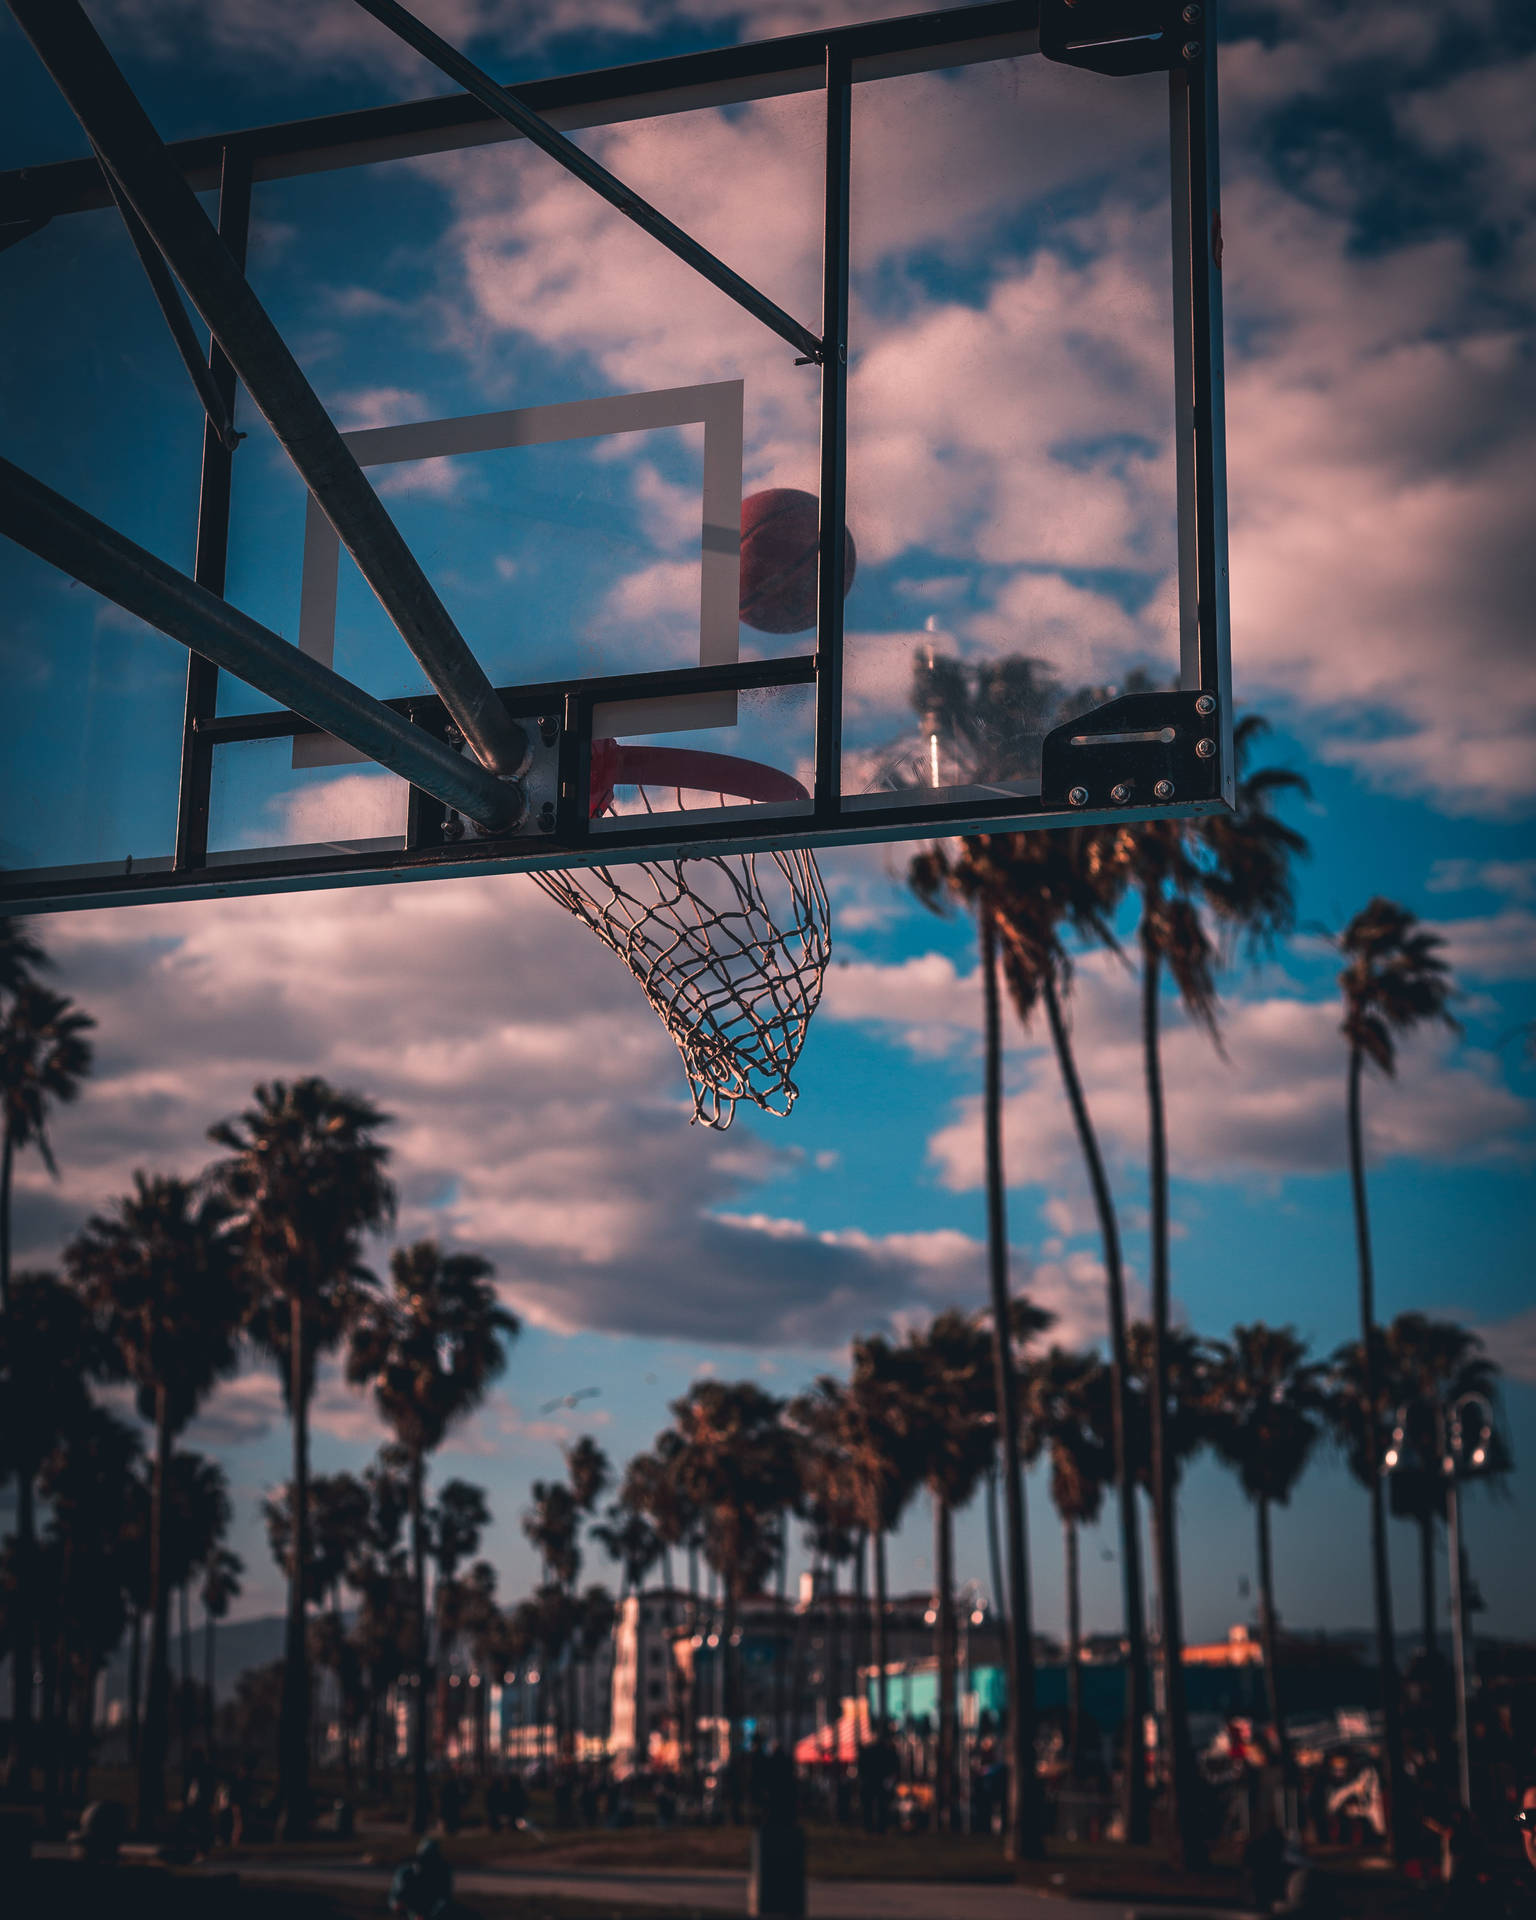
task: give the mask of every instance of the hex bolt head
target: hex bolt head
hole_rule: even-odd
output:
[[[1116,804],[1124,804],[1130,797],[1130,787],[1123,783],[1118,783],[1111,790],[1110,798]]]
[[[1068,796],[1069,804],[1075,807],[1082,807],[1087,804],[1089,797],[1087,789],[1081,786],[1075,786],[1069,792]]]
[[[1175,789],[1173,783],[1165,778],[1155,782],[1154,790],[1154,797],[1159,800],[1166,801],[1173,798]]]
[[[1209,738],[1202,738],[1196,744],[1196,755],[1203,759],[1208,759],[1214,756],[1216,752],[1216,744],[1214,740]]]
[[[1195,704],[1195,712],[1202,716],[1208,716],[1214,712],[1216,707],[1216,701],[1214,696],[1208,693],[1202,693],[1197,698]]]
[[[1199,22],[1202,17],[1202,7],[1192,1],[1183,7],[1181,17],[1185,24],[1193,26]]]
[[[1182,55],[1186,61],[1193,62],[1199,58],[1203,50],[1202,43],[1197,40],[1191,40],[1183,44]]]

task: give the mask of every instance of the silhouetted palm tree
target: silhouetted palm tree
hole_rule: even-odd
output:
[[[1387,1395],[1406,1427],[1407,1458],[1399,1461],[1388,1480],[1392,1513],[1412,1521],[1419,1530],[1422,1644],[1426,1653],[1437,1653],[1434,1565],[1436,1524],[1445,1521],[1445,1491],[1435,1410],[1474,1393],[1493,1404],[1496,1400],[1500,1370],[1473,1329],[1415,1312],[1399,1313],[1384,1332],[1384,1355]]]
[[[997,1434],[986,1417],[993,1409],[991,1336],[956,1309],[940,1312],[922,1333],[909,1333],[898,1353],[903,1371],[900,1415],[921,1467],[932,1505],[934,1522],[934,1618],[938,1697],[935,1794],[937,1821],[952,1828],[958,1815],[956,1693],[957,1642],[954,1598],[953,1513],[970,1501],[994,1454]]]
[[[909,879],[920,896],[937,906],[946,894],[990,904],[1001,943],[1004,976],[1021,1023],[1027,1028],[1042,1005],[1093,1198],[1104,1257],[1112,1368],[1111,1380],[1127,1664],[1122,1816],[1127,1841],[1145,1843],[1149,1829],[1143,1733],[1148,1696],[1140,1533],[1136,1516],[1136,1467],[1127,1449],[1130,1385],[1125,1346],[1127,1320],[1124,1269],[1117,1216],[1099,1143],[1079,1074],[1065,1010],[1072,979],[1072,959],[1064,940],[1069,932],[1115,952],[1112,915],[1126,884],[1125,863],[1101,834],[1079,831],[968,837],[954,853],[943,847],[928,849],[911,864]]]
[[[409,1488],[412,1573],[416,1608],[416,1710],[413,1728],[414,1830],[423,1832],[430,1817],[428,1766],[429,1681],[426,1636],[425,1561],[428,1543],[423,1481],[426,1457],[440,1445],[448,1432],[479,1405],[506,1362],[506,1345],[520,1333],[520,1321],[497,1302],[490,1264],[474,1253],[444,1253],[434,1241],[421,1241],[392,1254],[388,1290],[368,1300],[355,1321],[345,1368],[353,1385],[367,1385],[406,1458]]]
[[[214,1739],[216,1687],[216,1624],[226,1617],[231,1606],[242,1590],[241,1578],[246,1567],[241,1556],[225,1545],[217,1545],[204,1561],[199,1595],[204,1614],[205,1743],[210,1762],[215,1760]]]
[[[640,1592],[649,1573],[662,1557],[663,1548],[659,1535],[645,1513],[627,1506],[622,1491],[621,1496],[607,1508],[604,1520],[593,1525],[590,1534],[621,1569],[619,1599],[621,1603],[630,1591]]]
[[[371,1101],[311,1076],[289,1083],[277,1081],[256,1086],[252,1107],[209,1130],[211,1139],[231,1152],[212,1172],[234,1209],[244,1267],[255,1294],[250,1332],[277,1361],[292,1425],[292,1484],[296,1548],[288,1592],[278,1773],[286,1836],[299,1837],[308,1829],[309,1693],[303,1570],[308,1558],[308,1416],[319,1356],[339,1344],[374,1282],[361,1260],[363,1238],[393,1218],[394,1192],[384,1170],[389,1150],[375,1136],[388,1119]]]
[[[794,1499],[798,1482],[792,1437],[780,1418],[782,1403],[751,1382],[728,1383],[703,1379],[670,1407],[680,1442],[671,1466],[681,1492],[701,1516],[704,1556],[721,1581],[724,1602],[720,1647],[724,1684],[724,1707],[732,1756],[739,1750],[740,1714],[735,1638],[740,1602],[760,1588],[775,1562],[778,1546],[778,1516]],[[733,1794],[739,1794],[739,1767],[730,1769]]]
[[[58,1177],[47,1128],[50,1107],[74,1101],[91,1066],[91,1047],[85,1036],[95,1021],[67,998],[36,982],[30,969],[46,962],[41,949],[20,928],[8,929],[0,957],[0,1315],[10,1312],[12,1285],[12,1203],[16,1154],[34,1146],[51,1175]],[[36,1622],[32,1560],[36,1548],[31,1476],[19,1476],[12,1665],[14,1677],[31,1672],[35,1660]],[[12,1789],[30,1794],[33,1762],[32,1688],[13,1677],[13,1720],[8,1778]],[[38,1459],[25,1434],[15,1434],[10,1449],[20,1458]]]
[[[1348,1046],[1347,1093],[1348,1138],[1358,1266],[1361,1357],[1370,1512],[1374,1614],[1383,1714],[1383,1783],[1392,1851],[1400,1856],[1406,1837],[1399,1768],[1400,1715],[1393,1631],[1385,1501],[1380,1477],[1381,1427],[1386,1414],[1380,1391],[1379,1333],[1375,1317],[1374,1269],[1365,1174],[1361,1084],[1367,1062],[1389,1077],[1395,1075],[1398,1039],[1432,1022],[1456,1029],[1449,1007],[1455,988],[1437,936],[1422,927],[1409,909],[1377,896],[1352,918],[1339,939],[1345,966],[1339,975],[1344,1015],[1341,1028]]]
[[[1169,1171],[1161,1047],[1162,976],[1170,976],[1189,1015],[1219,1045],[1215,973],[1220,953],[1202,914],[1207,907],[1230,935],[1258,955],[1295,922],[1291,864],[1307,843],[1272,811],[1278,794],[1305,788],[1301,778],[1285,769],[1248,767],[1253,744],[1266,728],[1262,718],[1249,714],[1235,727],[1236,797],[1234,812],[1205,821],[1157,820],[1101,833],[1107,864],[1120,866],[1140,902],[1141,1006],[1143,1061],[1148,1107],[1152,1357],[1151,1424],[1153,1517],[1161,1603],[1162,1661],[1169,1736],[1172,1825],[1180,1861],[1196,1865],[1206,1850],[1195,1805],[1196,1779],[1184,1700],[1183,1636],[1174,1469],[1165,1431],[1170,1301]]]
[[[142,1832],[152,1831],[164,1809],[164,1770],[169,1732],[168,1634],[173,1552],[168,1530],[172,1504],[169,1481],[174,1443],[218,1380],[234,1370],[248,1297],[231,1238],[225,1204],[176,1177],[135,1174],[133,1190],[104,1215],[93,1216],[65,1251],[65,1266],[136,1387],[139,1412],[155,1430],[149,1554],[150,1655],[145,1716],[138,1757],[138,1821]]]
[[[1024,1430],[1027,1451],[1043,1450],[1049,1458],[1051,1497],[1063,1524],[1068,1656],[1068,1749],[1070,1777],[1079,1778],[1082,1765],[1080,1529],[1097,1521],[1114,1466],[1111,1376],[1095,1354],[1070,1352],[1054,1346],[1027,1366],[1024,1377]]]
[[[1228,1343],[1217,1348],[1209,1377],[1214,1444],[1220,1457],[1234,1469],[1255,1510],[1262,1642],[1269,1713],[1284,1764],[1289,1765],[1290,1752],[1284,1717],[1271,1544],[1271,1506],[1288,1504],[1322,1434],[1322,1368],[1306,1360],[1306,1346],[1291,1329],[1257,1323],[1235,1327]]]

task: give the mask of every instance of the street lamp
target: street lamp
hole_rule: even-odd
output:
[[[1490,1471],[1493,1416],[1490,1401],[1481,1393],[1466,1392],[1447,1405],[1437,1397],[1432,1403],[1435,1421],[1436,1469],[1444,1482],[1448,1539],[1455,1703],[1460,1802],[1465,1810],[1471,1811],[1471,1790],[1466,1621],[1459,1487],[1461,1480]],[[1389,1474],[1415,1464],[1408,1436],[1409,1409],[1399,1408],[1389,1446],[1383,1457],[1383,1471]]]

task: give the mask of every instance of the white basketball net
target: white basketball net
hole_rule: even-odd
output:
[[[678,1048],[691,1086],[696,1119],[713,1128],[729,1127],[737,1101],[747,1099],[771,1114],[787,1115],[798,1093],[791,1074],[821,993],[830,947],[829,902],[812,852],[773,850],[534,874],[545,892],[585,923],[625,962]],[[658,810],[643,787],[640,800],[646,811]]]

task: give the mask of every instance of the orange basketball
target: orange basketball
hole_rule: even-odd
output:
[[[743,624],[761,633],[786,634],[807,631],[816,626],[817,596],[819,505],[814,495],[798,489],[774,488],[752,495],[743,502],[741,525],[740,618]],[[856,563],[855,546],[845,527],[845,592],[852,587]]]

